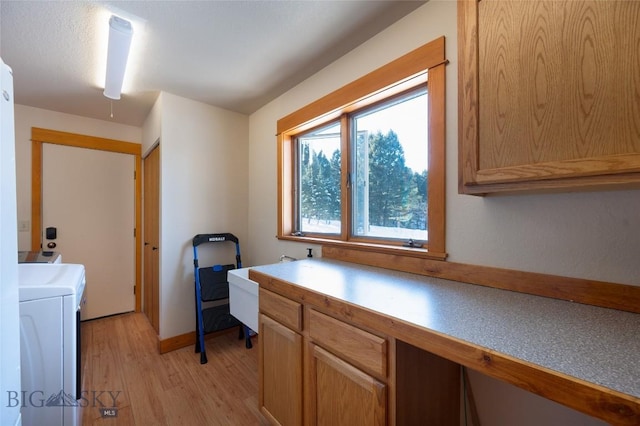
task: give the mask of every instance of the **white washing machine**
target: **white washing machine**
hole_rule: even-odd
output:
[[[22,392],[17,398],[21,402],[22,425],[76,426],[81,424],[82,393],[81,388],[81,373],[80,310],[85,284],[85,270],[83,265],[66,264],[18,263],[18,278],[21,352],[21,370]]]

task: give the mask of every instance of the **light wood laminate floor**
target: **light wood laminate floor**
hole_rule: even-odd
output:
[[[258,361],[257,336],[253,338],[254,348],[247,350],[235,331],[206,339],[208,363],[201,366],[193,345],[162,355],[158,353],[156,335],[146,317],[140,313],[130,313],[82,323],[83,373],[82,389],[83,393],[83,425],[261,425],[268,424],[257,408],[258,384]],[[118,409],[116,418],[102,417],[100,408],[107,408],[114,405]]]

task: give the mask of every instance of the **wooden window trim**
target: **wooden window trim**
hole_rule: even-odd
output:
[[[410,52],[329,94],[278,120],[277,125],[277,135],[295,128],[300,132],[302,124],[311,123],[319,118],[323,121],[328,121],[327,116],[334,112],[337,116],[346,111],[349,106],[361,107],[358,102],[372,97],[389,88],[399,85],[417,75],[422,74],[429,69],[446,62],[445,55],[445,38],[442,36]]]
[[[283,240],[300,241],[337,246],[350,246],[362,250],[416,257],[422,257],[442,260],[446,258],[445,243],[445,66],[447,62],[445,55],[445,37],[439,37],[329,94],[280,119],[277,123],[278,191],[278,213],[277,238]],[[339,117],[344,114],[374,103],[393,94],[399,93],[426,80],[427,84],[429,111],[429,241],[429,249],[420,249],[400,247],[390,244],[347,241],[328,238],[296,236],[292,235],[294,223],[293,213],[294,187],[293,173],[294,153],[293,135]]]

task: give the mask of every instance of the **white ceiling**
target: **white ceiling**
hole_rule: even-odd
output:
[[[139,46],[139,52],[132,52],[127,78],[131,80],[130,89],[123,92],[122,99],[113,103],[114,122],[141,127],[160,90],[246,114],[253,112],[423,4],[423,1],[327,1],[120,1],[116,2],[0,0],[0,56],[14,70],[14,87],[16,103],[83,116],[109,120],[110,101],[101,94],[104,75],[105,53],[99,46],[109,17],[114,11],[127,19],[143,21],[143,30],[134,27],[134,40]]]

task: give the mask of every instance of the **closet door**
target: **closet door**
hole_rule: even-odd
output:
[[[144,304],[143,311],[158,334],[159,332],[159,220],[159,181],[160,147],[158,144],[144,160],[144,174],[143,178],[144,192],[143,196],[144,222],[143,228],[144,254],[144,282],[143,286],[144,298]]]

